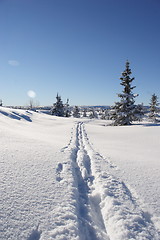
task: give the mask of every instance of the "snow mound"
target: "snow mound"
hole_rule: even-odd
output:
[[[32,122],[31,115],[32,115],[32,111],[24,110],[15,110],[8,108],[0,107],[0,114],[1,114],[10,118],[17,120],[25,120],[29,122]]]

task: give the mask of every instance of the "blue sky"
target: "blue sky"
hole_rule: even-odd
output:
[[[130,61],[130,66],[132,70],[132,76],[136,78],[133,83],[136,87],[133,92],[139,94],[135,103],[141,103],[148,104],[153,93],[155,93],[160,97],[160,0],[0,0],[0,80],[1,84],[0,89],[0,95],[5,105],[25,105],[29,102],[28,91],[32,90],[36,92],[36,96],[35,101],[40,103],[40,105],[52,105],[58,92],[61,96],[64,103],[68,97],[71,105],[111,105],[118,100],[117,94],[123,90],[119,80],[121,73],[125,68],[125,63],[127,59]]]

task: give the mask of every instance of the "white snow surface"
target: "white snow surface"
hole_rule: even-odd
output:
[[[160,174],[160,163],[159,159],[160,153],[159,145],[160,141],[160,126],[144,123],[126,127],[115,127],[107,126],[107,121],[55,117],[37,112],[0,107],[0,134],[1,138],[0,155],[0,239],[5,240],[118,240],[136,239],[141,240],[160,240],[160,188],[159,184]]]

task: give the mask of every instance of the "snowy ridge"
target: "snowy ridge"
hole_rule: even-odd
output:
[[[77,232],[80,240],[101,240],[99,239],[122,240],[134,239],[141,240],[156,240],[160,239],[160,235],[156,230],[151,218],[150,213],[143,211],[137,203],[130,191],[124,183],[109,173],[109,172],[103,171],[103,165],[108,164],[99,153],[95,152],[90,143],[84,127],[84,122],[79,122],[73,131],[71,140],[67,147],[63,149],[65,154],[70,154],[70,156],[73,174],[74,190],[74,197],[76,200],[76,210],[79,232]]]
[[[1,106],[0,110],[0,114],[1,114],[10,118],[17,120],[25,120],[29,122],[32,122],[32,120],[30,116],[32,115],[32,112],[27,110],[26,111],[22,110],[15,110],[7,108],[2,108]]]

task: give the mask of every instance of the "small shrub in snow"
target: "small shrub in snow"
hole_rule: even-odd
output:
[[[80,111],[78,107],[79,106],[75,106],[73,110],[73,117],[78,118],[80,118]]]
[[[91,109],[89,116],[90,119],[97,118],[98,118],[98,116],[97,112],[93,109]]]
[[[0,106],[4,105],[3,104],[2,100],[0,98]]]
[[[87,117],[87,111],[84,107],[83,113],[83,117]]]

